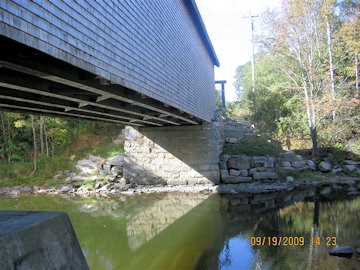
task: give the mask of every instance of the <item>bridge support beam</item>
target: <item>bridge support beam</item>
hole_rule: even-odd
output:
[[[221,124],[217,122],[194,126],[173,126],[152,128],[148,127],[135,128],[128,126],[125,129],[125,152],[124,177],[131,183],[147,185],[159,184],[172,185],[220,184],[220,172],[219,167],[220,155],[222,151],[223,140]]]

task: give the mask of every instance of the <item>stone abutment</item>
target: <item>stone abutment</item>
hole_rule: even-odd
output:
[[[221,122],[214,122],[212,123],[207,123],[197,126],[180,126],[170,127],[140,128],[136,129],[128,126],[125,129],[125,139],[124,176],[129,182],[142,185],[152,185],[156,184],[173,185],[220,184],[220,174],[219,165],[223,144],[223,128]]]

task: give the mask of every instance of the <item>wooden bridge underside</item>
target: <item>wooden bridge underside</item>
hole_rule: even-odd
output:
[[[173,107],[138,93],[120,85],[116,84],[43,53],[5,37],[1,36],[0,41],[1,46],[0,57],[0,110],[24,112],[31,114],[38,114],[59,117],[63,117],[94,121],[100,121],[140,127],[145,126],[192,125],[201,124],[202,120]]]

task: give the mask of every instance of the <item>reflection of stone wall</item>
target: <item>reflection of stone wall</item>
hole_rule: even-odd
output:
[[[202,202],[209,197],[208,195],[196,194],[191,194],[191,195],[179,193],[180,194],[167,194],[162,199],[157,201],[152,205],[133,215],[129,215],[126,217],[127,221],[127,230],[128,242],[131,249],[135,250],[155,236],[165,229],[167,227],[183,216]]]
[[[138,131],[131,127],[126,127],[125,132],[125,150],[124,177],[137,184],[171,184],[175,185],[184,184],[188,184],[192,185],[196,184],[213,183],[218,184],[220,179],[219,165],[222,141],[222,137],[220,133],[221,128],[215,128],[220,123],[210,124],[205,123],[204,125],[194,126],[161,127],[151,128],[142,128]]]

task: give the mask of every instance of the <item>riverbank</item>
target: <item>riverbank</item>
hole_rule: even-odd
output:
[[[355,196],[360,195],[360,178],[340,177],[327,177],[323,176],[321,180],[297,180],[292,182],[286,181],[276,181],[262,182],[258,181],[249,183],[210,185],[196,185],[192,186],[186,185],[179,185],[175,186],[167,185],[137,185],[117,183],[109,183],[97,189],[84,185],[80,185],[77,187],[66,185],[59,185],[55,187],[50,187],[29,186],[21,187],[19,186],[10,188],[6,187],[0,189],[0,195],[7,196],[18,196],[22,194],[72,194],[82,196],[103,196],[130,195],[156,193],[181,192],[186,193],[211,193],[228,194],[247,193],[251,194],[270,193],[282,191],[290,191],[307,187],[320,187],[320,192],[329,193],[334,190],[344,190],[348,195]]]

